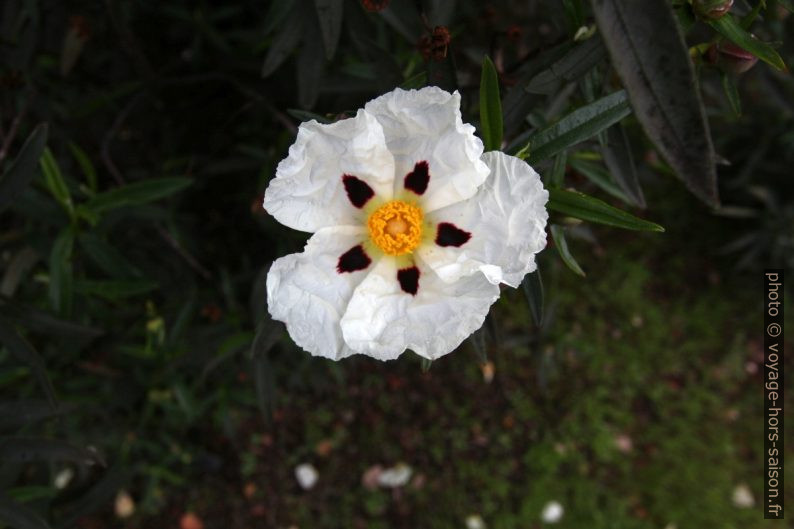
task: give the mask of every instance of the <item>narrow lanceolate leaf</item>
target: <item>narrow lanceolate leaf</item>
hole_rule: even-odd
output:
[[[9,527],[15,529],[50,529],[48,523],[35,512],[26,506],[11,499],[4,492],[0,491],[0,521]]]
[[[729,14],[716,20],[709,21],[710,25],[723,36],[745,50],[777,69],[785,71],[787,69],[783,60],[774,48],[770,45],[757,39],[741,26],[732,15]]]
[[[73,204],[70,192],[61,172],[58,164],[49,148],[45,148],[40,160],[40,164],[46,186],[55,199],[63,206],[71,218],[73,215]]]
[[[36,173],[40,157],[47,143],[48,131],[48,124],[39,124],[26,140],[19,153],[9,168],[0,179],[0,213],[9,205],[13,204],[21,192],[29,185]]]
[[[321,32],[325,51],[325,57],[330,60],[334,56],[339,40],[342,25],[344,0],[315,0],[315,6],[320,25]]]
[[[24,463],[35,461],[46,461],[69,462],[81,465],[105,465],[104,461],[95,450],[78,447],[61,440],[32,437],[11,437],[0,440],[0,461]]]
[[[97,296],[112,301],[143,294],[153,291],[160,286],[154,281],[143,279],[125,279],[123,280],[86,280],[78,281],[75,285],[75,290],[83,294]]]
[[[601,40],[596,37],[582,42],[568,52],[560,59],[555,62],[548,68],[542,71],[530,80],[526,87],[526,91],[535,94],[552,94],[559,89],[561,82],[571,82],[577,80],[605,58],[605,51]]]
[[[301,107],[308,109],[314,106],[319,95],[322,83],[323,71],[325,63],[325,57],[323,53],[323,44],[316,34],[322,26],[322,18],[320,24],[313,20],[306,21],[302,46],[298,55],[296,72],[297,80],[298,101]]]
[[[697,84],[688,51],[674,14],[667,0],[592,0],[596,22],[612,61],[629,95],[633,109],[644,130],[661,154],[692,192],[709,205],[716,206],[719,202],[716,182],[715,155],[703,105],[696,88]]]
[[[287,58],[290,54],[297,46],[301,37],[305,14],[305,10],[302,7],[301,3],[296,3],[291,12],[287,17],[283,24],[274,37],[269,47],[261,72],[262,77],[266,77],[273,73]]]
[[[607,145],[601,149],[605,164],[613,178],[634,205],[644,209],[646,204],[642,190],[639,184],[637,169],[634,161],[630,144],[624,128],[619,124],[607,130]]]
[[[570,161],[571,168],[585,177],[597,186],[619,200],[628,203],[632,202],[613,180],[605,167],[598,163],[592,161],[576,159],[575,158]]]
[[[52,307],[60,316],[68,316],[71,311],[73,292],[73,277],[71,260],[74,243],[74,233],[71,226],[63,229],[53,245],[50,255],[49,266],[49,293]]]
[[[542,279],[539,268],[534,272],[526,275],[522,282],[522,287],[534,321],[536,325],[541,326],[543,322],[544,314],[544,293]]]
[[[732,111],[735,116],[741,116],[741,102],[735,77],[723,72],[721,78],[723,89]]]
[[[603,224],[624,229],[661,232],[665,231],[663,227],[655,223],[638,218],[626,212],[616,208],[594,197],[578,192],[551,188],[549,192],[549,201],[547,205],[548,209],[561,213],[568,216],[591,222]]]
[[[180,177],[150,179],[122,186],[96,195],[84,204],[84,208],[95,214],[127,206],[139,205],[161,199],[181,191],[192,183],[191,179]]]
[[[58,411],[58,405],[54,389],[47,374],[44,362],[36,350],[18,332],[8,321],[0,316],[0,344],[4,345],[17,360],[25,364],[30,368],[44,392],[48,402],[54,411]]]
[[[485,151],[500,150],[503,134],[503,122],[498,77],[495,67],[489,57],[485,56],[483,60],[480,87],[480,111],[481,133],[484,144]]]
[[[558,251],[564,263],[576,274],[584,277],[585,273],[570,252],[568,247],[563,228],[558,225],[551,225],[550,229],[553,240]]]
[[[579,108],[568,114],[552,125],[538,132],[531,135],[529,139],[530,151],[528,162],[533,164],[550,157],[565,149],[595,136],[599,133],[631,113],[631,109],[625,91],[621,90],[604,97],[592,103]]]

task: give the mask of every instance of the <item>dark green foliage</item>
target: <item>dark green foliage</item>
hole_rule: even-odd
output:
[[[792,62],[790,1],[737,3],[730,15],[708,23],[693,13],[690,3],[564,0],[495,3],[394,0],[377,12],[354,0],[274,0],[267,2],[57,2],[5,0],[0,15],[0,525],[26,529],[86,527],[178,527],[181,514],[195,510],[208,527],[462,527],[468,514],[481,513],[489,528],[536,527],[545,502],[558,499],[566,509],[560,528],[763,527],[757,512],[730,505],[732,487],[745,481],[760,499],[757,444],[758,387],[749,369],[758,326],[747,310],[756,300],[757,270],[766,266],[793,268],[794,81],[783,69]],[[301,352],[266,312],[266,274],[273,259],[302,249],[307,237],[277,224],[261,207],[264,190],[305,119],[328,123],[351,116],[369,100],[396,87],[419,88],[430,84],[461,92],[463,122],[477,124],[487,150],[504,148],[533,164],[550,192],[550,247],[539,256],[540,271],[526,276],[520,293],[507,288],[482,327],[455,353],[431,364],[410,354],[384,365],[360,357],[333,364]],[[362,476],[371,466],[408,462],[416,472],[410,485],[396,491],[362,486]],[[732,41],[763,59],[745,74],[724,74],[708,51]],[[304,461],[316,464],[322,477],[313,491],[301,491],[293,469]],[[137,506],[132,519],[119,521],[112,510],[119,491],[128,491]],[[668,178],[677,173],[708,205],[726,204],[711,213]],[[615,448],[621,433],[635,442],[629,453]],[[73,475],[61,489],[53,484],[66,470]],[[640,35],[652,22],[660,41]]]

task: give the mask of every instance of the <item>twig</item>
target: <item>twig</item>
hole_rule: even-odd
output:
[[[211,272],[201,265],[188,251],[184,249],[176,239],[161,226],[156,226],[156,230],[163,240],[169,244],[188,264],[192,269],[198,273],[205,279],[210,279],[212,275]]]
[[[126,181],[123,175],[114,162],[111,155],[110,148],[113,140],[135,106],[147,95],[147,91],[142,91],[137,94],[117,116],[112,125],[103,138],[101,150],[101,156],[103,163],[114,179],[119,186],[125,185]],[[190,267],[205,279],[210,279],[212,274],[203,266],[168,233],[165,229],[160,226],[156,226],[156,231],[160,236],[175,252],[181,256]]]
[[[101,157],[105,166],[114,178],[118,185],[125,185],[125,180],[121,172],[115,164],[110,153],[110,145],[116,135],[123,125],[132,110],[143,98],[147,93],[143,91],[135,96],[117,116],[112,125],[103,138],[101,150]]]

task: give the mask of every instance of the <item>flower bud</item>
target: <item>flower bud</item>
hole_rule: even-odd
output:
[[[737,75],[745,72],[752,68],[758,60],[756,56],[729,41],[722,41],[711,46],[706,53],[706,58],[710,63],[714,64],[723,72]]]
[[[692,3],[695,13],[702,18],[710,20],[715,20],[720,18],[729,12],[733,4],[733,0],[694,0]]]

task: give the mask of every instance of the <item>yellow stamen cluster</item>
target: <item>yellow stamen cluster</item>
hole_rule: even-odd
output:
[[[401,200],[393,200],[382,205],[370,215],[367,224],[371,241],[386,254],[396,256],[410,253],[420,244],[422,236],[423,214],[422,210],[417,206]]]

